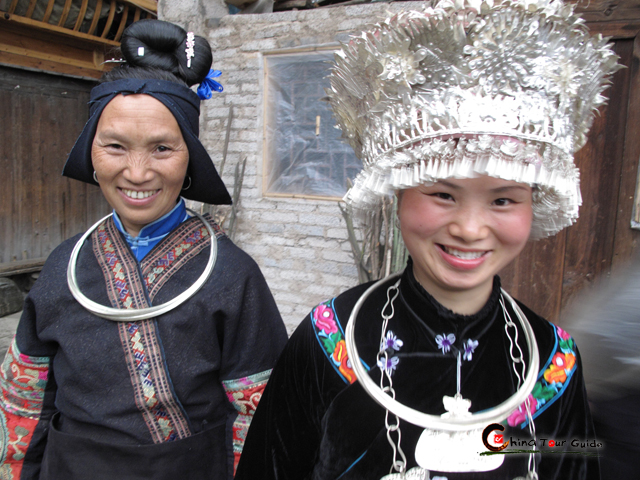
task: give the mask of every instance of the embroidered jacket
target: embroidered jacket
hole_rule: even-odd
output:
[[[320,480],[378,479],[390,473],[393,462],[393,451],[388,441],[384,410],[362,389],[353,372],[346,350],[344,330],[354,305],[369,285],[361,285],[315,307],[292,336],[277,364],[254,419],[238,469],[237,479]],[[395,280],[389,281],[367,299],[358,315],[355,338],[361,360],[375,382],[381,377],[376,356],[382,347],[388,352],[388,359],[380,364],[390,370],[397,400],[411,408],[434,415],[444,414],[443,397],[456,394],[457,353],[463,356],[461,371],[461,395],[471,401],[471,412],[482,411],[502,403],[516,391],[518,382],[513,370],[509,338],[505,333],[505,319],[500,303],[499,278],[495,278],[492,296],[479,313],[469,316],[457,315],[446,309],[428,294],[414,278],[410,262],[401,279],[399,295],[394,302],[394,312],[383,340],[381,311],[387,300],[387,289]],[[573,340],[562,330],[522,306],[535,334],[540,353],[540,367],[535,388],[527,401],[531,405],[538,448],[548,447],[548,440],[565,441],[565,450],[573,439],[591,442],[595,439],[582,379],[579,355]],[[537,456],[539,478],[547,480],[599,479],[597,458],[579,454],[548,453]],[[529,456],[525,454],[505,455],[503,465],[494,471],[458,473],[431,471],[431,478],[512,480],[527,474]],[[531,438],[526,417],[521,406],[505,422],[504,438],[524,449],[530,449]],[[407,457],[407,468],[416,467],[415,451],[422,429],[401,420],[401,446]],[[511,308],[506,306],[517,327],[519,345],[526,360],[528,352],[523,332]]]
[[[114,322],[91,315],[73,299],[66,283],[67,261],[78,236],[63,243],[53,252],[26,301],[16,336],[0,370],[0,479],[135,479],[139,478],[172,479],[232,478],[248,427],[272,367],[285,342],[286,333],[274,300],[255,262],[231,242],[212,220],[218,246],[218,258],[212,274],[201,290],[181,306],[157,318],[135,322]],[[200,276],[209,257],[210,233],[197,218],[187,219],[157,245],[138,263],[112,219],[102,222],[79,252],[77,275],[81,291],[94,301],[118,308],[137,308],[164,303],[189,287]]]

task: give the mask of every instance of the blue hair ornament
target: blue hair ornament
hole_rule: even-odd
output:
[[[212,98],[212,91],[221,92],[223,91],[223,86],[219,83],[213,79],[221,75],[221,71],[210,69],[209,73],[198,87],[197,90],[197,95],[203,100]]]

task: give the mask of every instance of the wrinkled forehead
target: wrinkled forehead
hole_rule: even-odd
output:
[[[178,123],[178,120],[171,110],[159,100],[149,95],[143,94],[132,94],[128,95],[120,94],[115,96],[107,103],[102,111],[98,120],[96,133],[107,126],[125,128],[145,127],[157,130],[174,129],[181,130]]]

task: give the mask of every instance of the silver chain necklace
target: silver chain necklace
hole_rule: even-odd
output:
[[[529,406],[525,401],[533,389],[539,368],[539,357],[537,344],[531,325],[515,301],[502,289],[500,302],[505,318],[505,330],[510,342],[510,354],[514,366],[521,363],[523,377],[516,371],[518,389],[511,397],[497,406],[479,413],[468,412],[472,401],[463,398],[460,392],[460,375],[461,357],[458,351],[457,392],[454,397],[444,396],[443,403],[447,412],[440,416],[426,414],[410,408],[396,401],[390,369],[386,368],[390,360],[386,350],[379,352],[377,361],[384,364],[379,386],[370,378],[362,364],[355,344],[354,333],[358,314],[364,302],[378,286],[400,275],[399,273],[380,280],[367,289],[357,302],[352,311],[345,332],[345,341],[352,368],[360,384],[369,395],[386,410],[385,425],[389,442],[393,450],[393,462],[390,473],[380,480],[429,480],[429,470],[456,472],[487,471],[499,468],[505,457],[501,455],[479,456],[480,452],[485,450],[481,440],[481,433],[488,424],[501,422],[518,407],[525,403],[529,420],[530,431],[535,439],[535,432]],[[415,458],[419,466],[406,471],[406,456],[401,447],[400,418],[424,429],[416,447]],[[514,341],[508,329],[516,327],[505,308],[504,297],[509,301],[523,329],[529,352],[529,368],[527,369],[517,339],[517,328]],[[399,293],[400,278],[387,291],[387,301],[381,312],[383,320],[381,342],[385,340],[389,320],[395,315],[393,304]],[[537,479],[534,454],[530,454],[527,479]],[[518,357],[514,353],[514,344],[519,353]]]

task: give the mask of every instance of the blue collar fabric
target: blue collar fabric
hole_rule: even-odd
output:
[[[160,218],[142,228],[136,237],[131,236],[125,229],[120,219],[114,209],[113,215],[114,221],[117,228],[124,236],[136,258],[139,262],[166,236],[179,225],[189,218],[186,209],[184,200],[181,198],[172,210]]]

